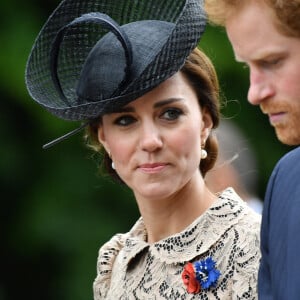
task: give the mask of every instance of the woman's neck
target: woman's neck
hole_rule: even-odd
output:
[[[154,243],[160,240],[177,233],[183,230],[208,209],[216,199],[216,196],[211,193],[206,186],[201,176],[193,179],[177,193],[165,199],[144,199],[141,197],[137,197],[137,202],[146,227],[148,239],[148,243]]]

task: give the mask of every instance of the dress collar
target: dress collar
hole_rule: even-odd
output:
[[[246,203],[239,198],[232,188],[228,188],[219,194],[217,199],[207,211],[200,216],[186,228],[182,231],[152,244],[146,243],[147,235],[145,226],[142,218],[139,219],[130,231],[125,237],[123,248],[121,252],[122,260],[123,264],[128,265],[132,259],[138,255],[142,251],[148,248],[152,255],[164,262],[168,264],[177,263],[184,263],[191,260],[195,257],[209,250],[213,244],[215,244],[225,232],[235,224],[244,216]]]

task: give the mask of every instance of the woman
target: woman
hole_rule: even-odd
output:
[[[213,68],[201,50],[195,49],[188,58],[183,68],[177,73],[146,94],[131,102],[116,112],[103,115],[96,124],[90,127],[88,135],[94,149],[99,149],[103,146],[107,154],[106,165],[110,173],[120,179],[132,189],[142,216],[129,233],[116,235],[100,249],[98,261],[98,275],[94,284],[95,299],[239,299],[248,295],[249,299],[256,299],[256,285],[259,256],[259,218],[235,193],[232,189],[228,189],[216,196],[205,186],[204,177],[207,171],[213,167],[217,154],[217,145],[210,130],[217,125],[219,120],[217,79]],[[203,270],[199,270],[199,281],[194,272],[203,265]],[[205,263],[211,267],[205,271]]]
[[[105,151],[104,160],[109,173],[129,187],[133,192],[141,214],[140,218],[130,232],[116,235],[100,249],[98,261],[98,275],[94,283],[94,299],[232,299],[245,298],[256,299],[256,282],[259,253],[258,239],[259,218],[230,188],[219,195],[213,195],[205,185],[204,176],[213,166],[217,156],[217,144],[210,131],[219,123],[218,83],[213,66],[203,53],[195,48],[202,34],[206,20],[203,10],[203,3],[197,0],[147,1],[83,1],[65,0],[50,17],[34,45],[27,65],[26,76],[27,87],[32,97],[54,114],[65,119],[87,120],[82,127],[88,126],[88,139],[92,147],[98,151]]]

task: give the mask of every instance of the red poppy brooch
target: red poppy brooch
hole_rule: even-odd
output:
[[[208,289],[212,286],[215,286],[220,275],[221,275],[220,271],[215,268],[216,262],[210,257],[203,260],[193,262],[193,263],[189,262],[185,265],[182,274],[182,278],[183,282],[187,289],[187,292],[194,294],[199,293],[203,289]]]

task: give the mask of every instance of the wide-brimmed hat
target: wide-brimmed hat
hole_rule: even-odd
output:
[[[204,30],[206,22],[203,0],[63,0],[51,15],[37,37],[28,59],[25,77],[27,87],[31,97],[54,115],[67,120],[92,120],[100,115],[114,111],[149,91],[178,71],[183,65],[190,52],[196,47]]]
[[[82,0],[66,0],[61,3],[49,18],[39,34],[34,44],[27,63],[26,74],[26,84],[32,98],[58,117],[73,120],[82,120],[91,119],[129,102],[156,86],[180,69],[189,53],[197,44],[205,27],[206,19],[203,7],[203,3],[199,0]]]

